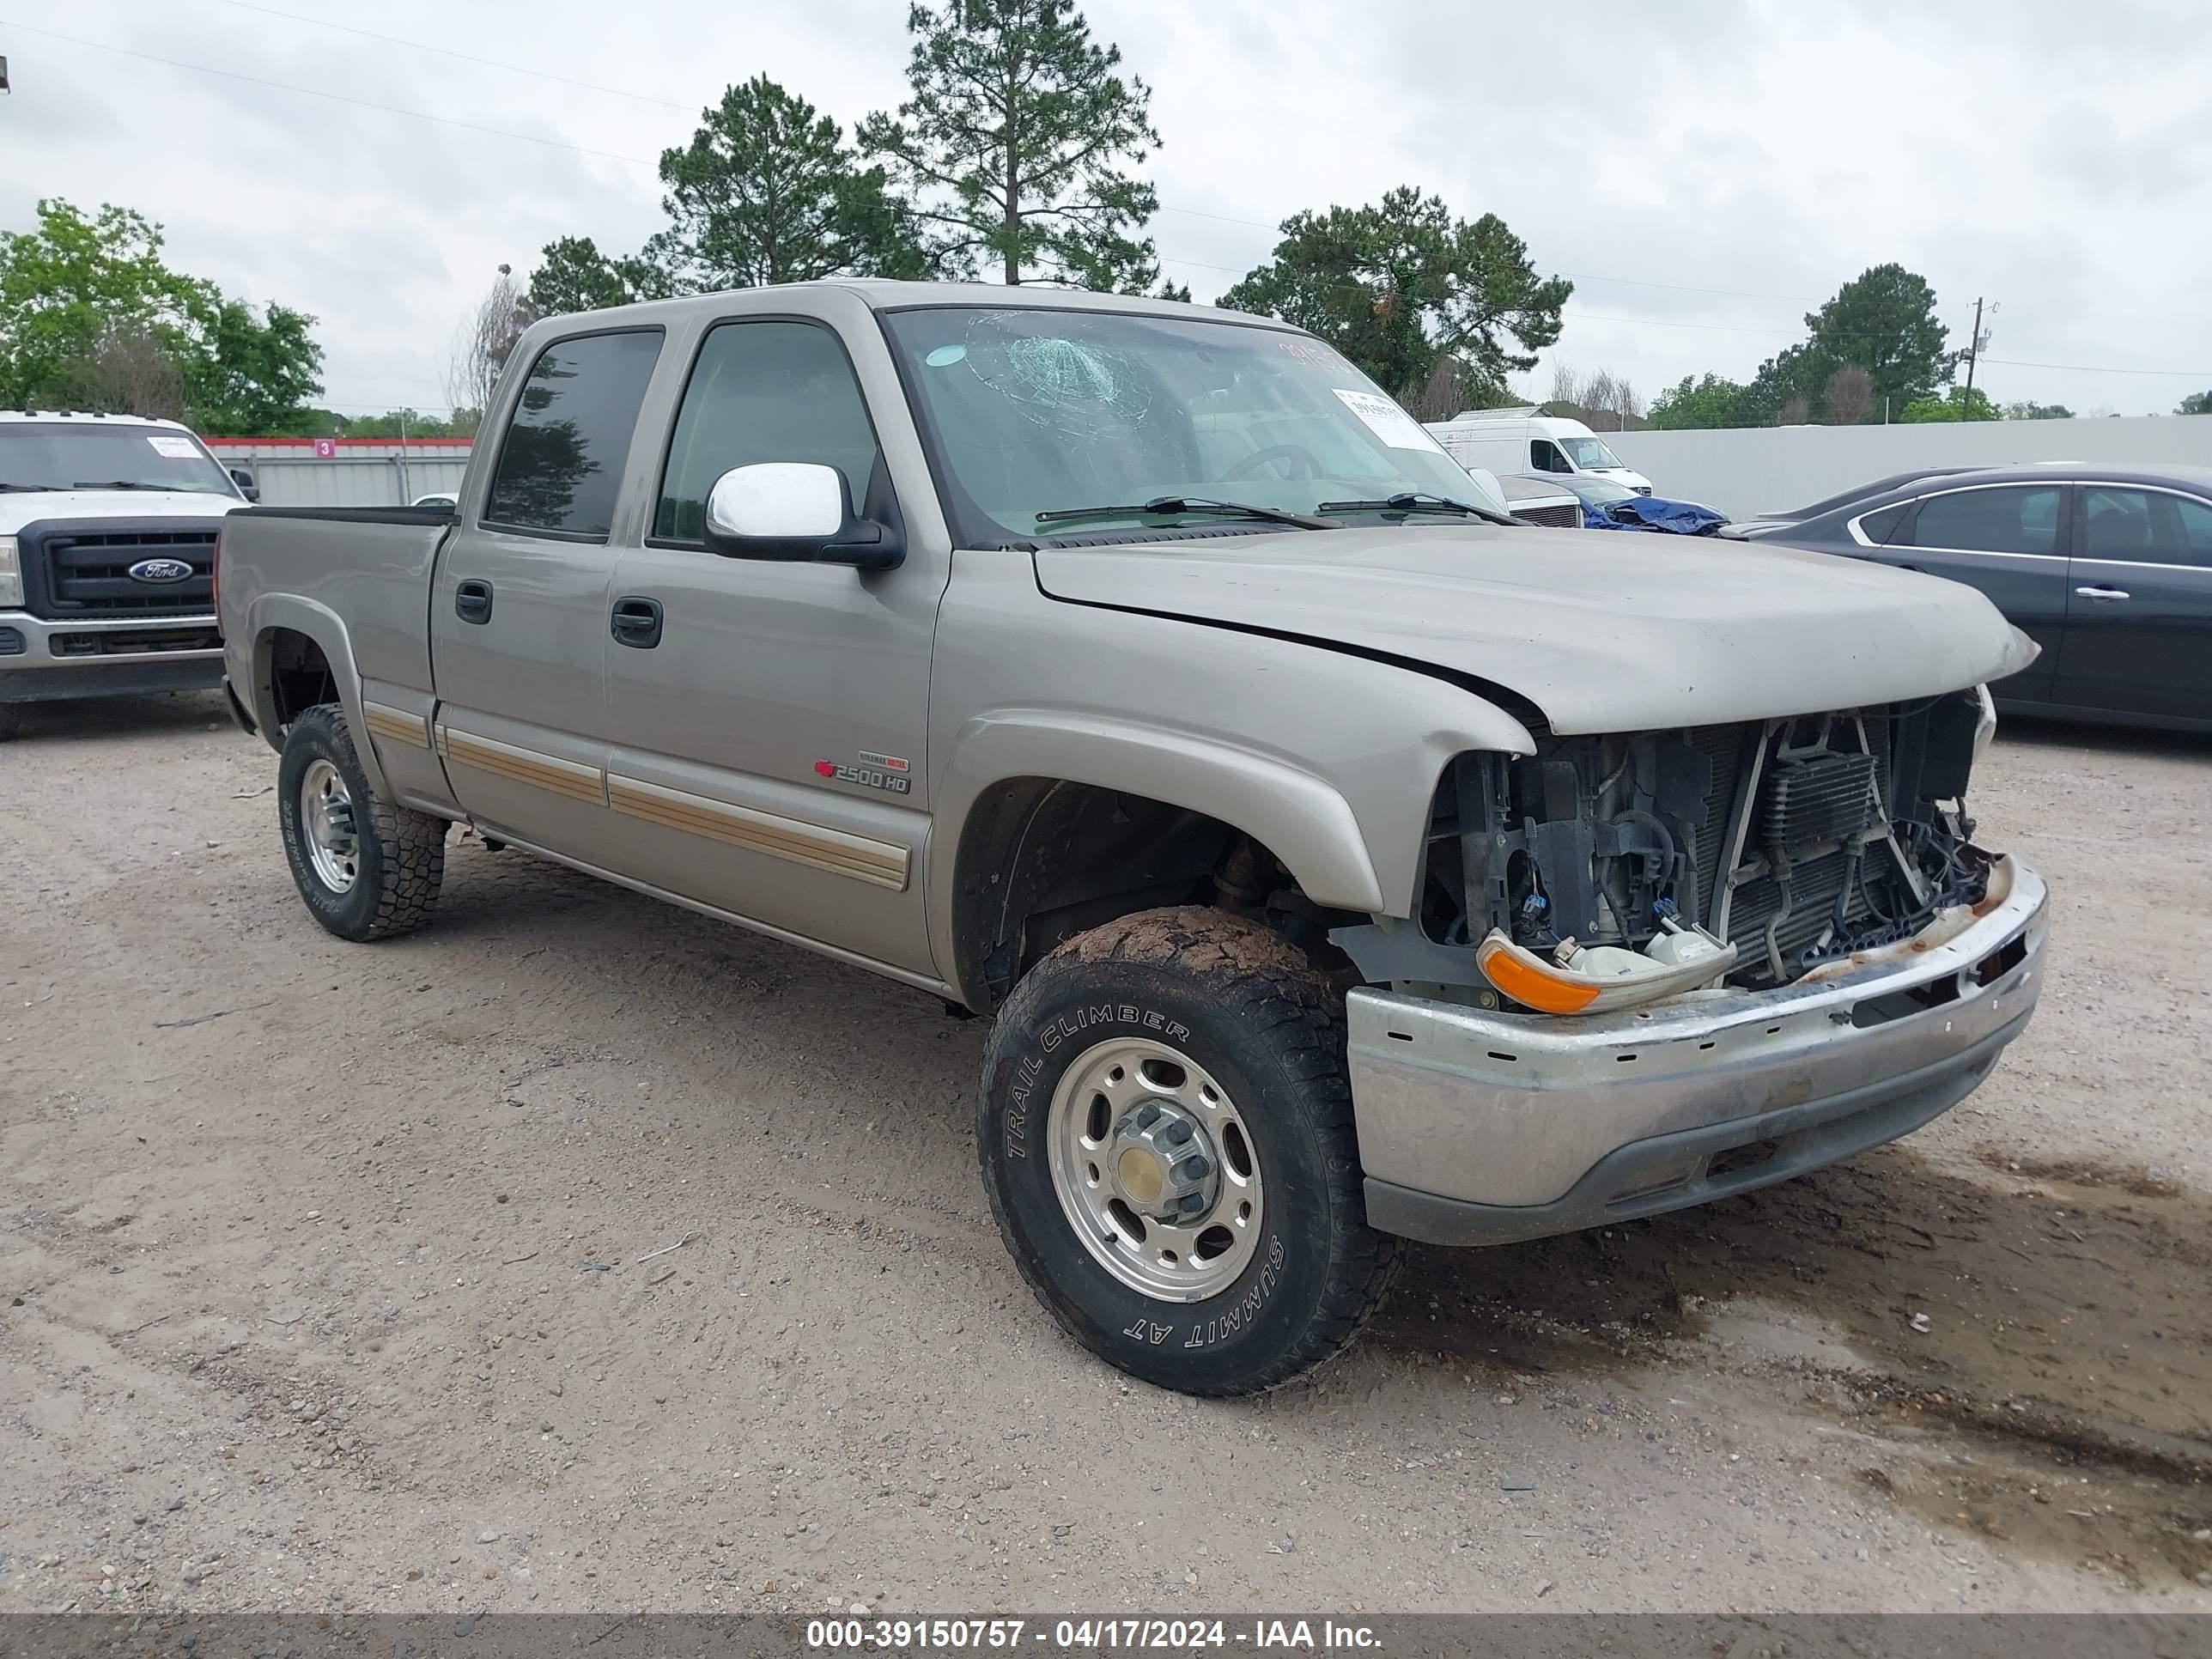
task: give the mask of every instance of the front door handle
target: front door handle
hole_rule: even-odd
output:
[[[660,642],[663,623],[663,607],[658,600],[640,596],[626,596],[615,600],[611,615],[611,631],[617,642],[637,648],[653,648]]]
[[[489,582],[478,580],[470,580],[459,582],[455,591],[454,605],[457,616],[465,623],[482,624],[489,622],[492,614],[494,598],[493,587]]]
[[[2115,603],[2127,600],[2131,597],[2128,592],[2110,586],[2092,585],[2078,586],[2074,590],[2075,595],[2099,603]]]

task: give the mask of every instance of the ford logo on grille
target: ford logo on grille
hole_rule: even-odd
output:
[[[133,580],[151,584],[171,584],[188,580],[194,574],[193,567],[186,562],[171,558],[152,558],[133,563],[127,573]]]

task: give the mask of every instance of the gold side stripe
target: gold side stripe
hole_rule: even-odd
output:
[[[422,749],[430,749],[429,723],[425,716],[375,702],[363,702],[363,723],[372,737]]]
[[[910,851],[904,847],[611,774],[608,779],[608,803],[617,812],[770,856],[902,891],[908,878]]]
[[[603,775],[594,768],[453,730],[441,722],[435,732],[437,753],[447,760],[496,776],[579,800],[605,806],[606,800]]]

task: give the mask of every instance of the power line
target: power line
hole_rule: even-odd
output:
[[[36,36],[170,67],[491,136],[641,167],[657,167],[658,161],[448,117],[92,40],[0,18],[0,24]],[[252,3],[250,0],[223,0],[224,3],[305,24],[333,28],[390,44],[681,110],[692,106],[425,44],[380,34]],[[1638,326],[1657,326],[1775,336],[1796,332],[1796,327],[1739,325],[1564,311],[1563,317]],[[2212,378],[2212,371],[2143,368],[2057,363],[1988,357],[1986,362],[2063,372],[2110,374],[2192,380]],[[1571,280],[1617,283],[1728,296],[1810,302],[1807,297],[1672,283],[1562,271]],[[1162,204],[1158,211],[1275,231],[1280,227],[1262,222]],[[1163,262],[1240,275],[1239,268],[1162,255]]]
[[[253,13],[339,32],[407,49],[426,52],[456,60],[690,113],[702,106],[548,72],[500,59],[490,58],[256,3],[252,0],[221,0],[221,3]],[[1573,280],[1735,297],[1778,300],[1793,303],[1819,303],[1815,297],[1698,286],[1577,272],[1557,272]],[[1168,204],[1158,204],[1157,212],[1242,226],[1279,234],[1280,221],[1271,222]],[[1250,268],[1176,258],[1173,263],[1237,275]]]
[[[277,89],[485,134],[641,166],[657,167],[656,161],[599,149],[562,140],[492,127],[428,112],[176,59],[25,25],[0,16],[0,25],[30,34],[171,67],[187,70],[272,89]]]
[[[222,3],[241,9],[407,48],[430,52],[465,63],[495,69],[590,91],[655,105],[690,113],[699,106],[478,56],[428,43],[387,35],[321,18],[308,16],[242,0],[221,0]]]

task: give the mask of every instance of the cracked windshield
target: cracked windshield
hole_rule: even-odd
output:
[[[884,319],[944,461],[962,540],[987,544],[1085,534],[1137,523],[1217,518],[1222,503],[1304,516],[1328,504],[1333,520],[1407,494],[1504,513],[1504,507],[1408,416],[1339,353],[1306,337],[1254,326],[1079,311],[934,308],[894,313]]]

